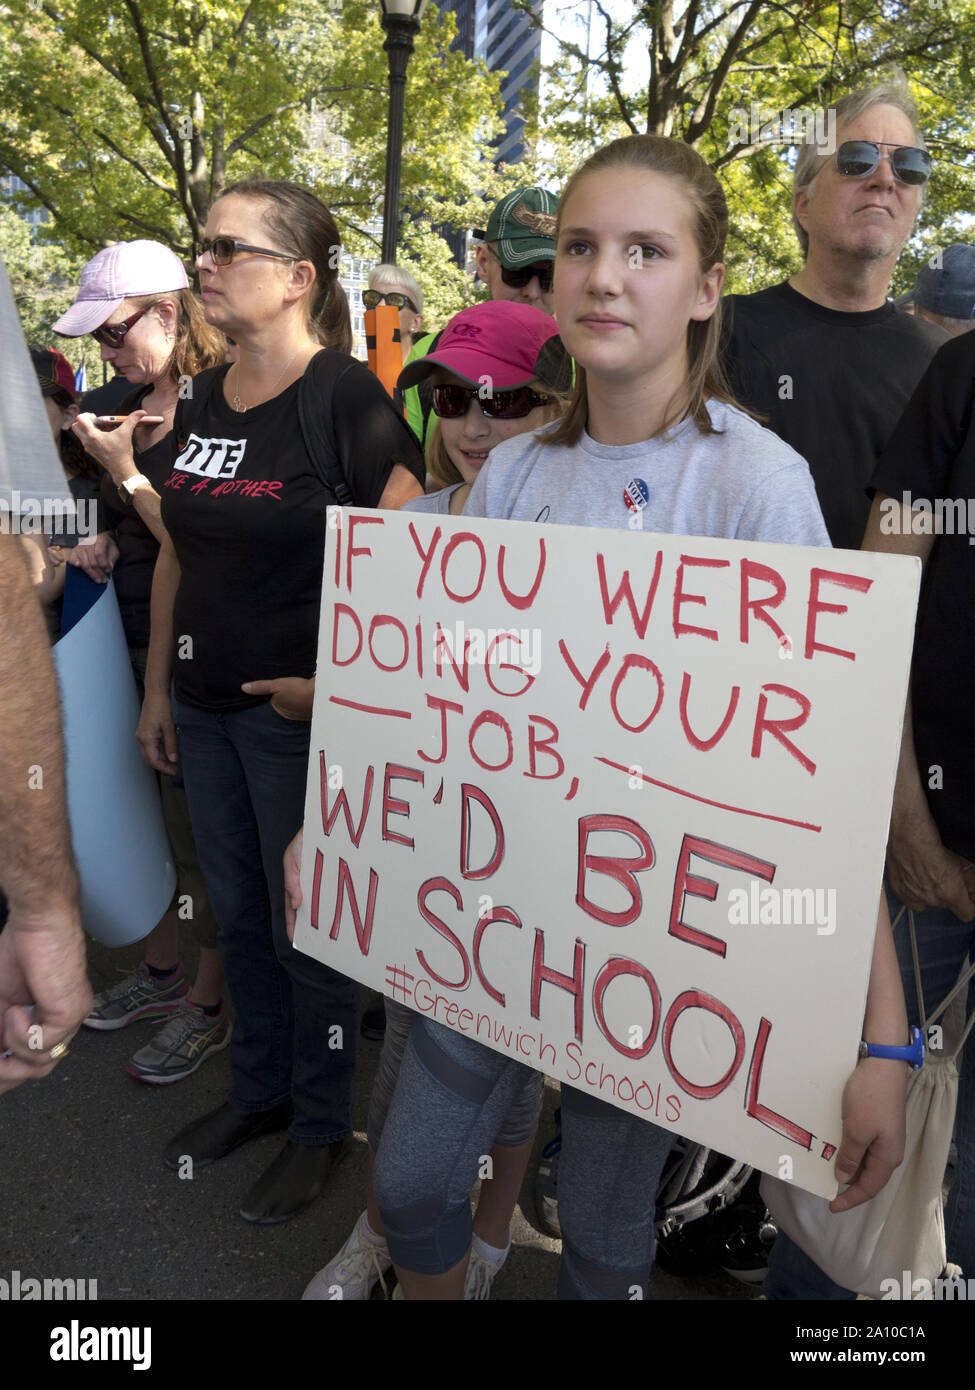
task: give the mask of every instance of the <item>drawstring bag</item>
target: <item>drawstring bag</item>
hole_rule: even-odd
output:
[[[952,1134],[958,1085],[957,1059],[975,1021],[975,1012],[967,1021],[957,1046],[950,1055],[926,1056],[921,1068],[912,1072],[907,1085],[905,1158],[878,1195],[847,1212],[832,1214],[826,1200],[768,1175],[762,1178],[761,1192],[778,1227],[838,1285],[874,1299],[910,1296],[912,1290],[927,1298],[946,1265],[942,1188]],[[926,1017],[920,972],[913,911],[907,913],[923,1037],[975,974],[975,966],[969,967],[939,1006]]]

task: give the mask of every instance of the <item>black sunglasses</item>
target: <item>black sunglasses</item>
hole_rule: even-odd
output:
[[[502,281],[509,287],[520,289],[525,288],[533,278],[538,277],[541,293],[546,294],[552,290],[554,262],[537,263],[518,270],[513,270],[505,267],[496,251],[488,244],[488,251],[499,264]]]
[[[381,292],[372,288],[363,292],[362,299],[366,308],[374,309],[381,303],[385,302],[389,306],[399,309],[407,307],[415,313],[419,312],[415,303],[405,294],[401,292]]]
[[[439,418],[454,419],[467,415],[471,401],[476,399],[484,416],[493,419],[518,419],[526,417],[534,408],[547,404],[552,400],[551,396],[538,393],[528,386],[497,390],[482,395],[482,387],[468,387],[451,383],[434,386],[432,392],[433,411]]]
[[[129,329],[155,306],[150,305],[120,323],[111,325],[106,324],[92,331],[90,335],[101,345],[114,349],[120,348]]]
[[[932,171],[932,160],[926,151],[915,147],[897,146],[883,142],[856,140],[842,143],[837,149],[835,155],[836,166],[841,175],[848,177],[862,177],[872,173],[879,165],[881,148],[892,151],[889,156],[892,172],[899,181],[915,186],[922,185],[928,180]]]
[[[293,254],[247,244],[230,237],[218,237],[214,239],[203,239],[196,248],[196,258],[199,259],[209,253],[215,266],[222,267],[229,265],[237,253],[242,251],[281,259],[298,260],[302,258]]]

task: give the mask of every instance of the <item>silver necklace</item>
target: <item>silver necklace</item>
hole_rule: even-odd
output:
[[[280,381],[291,364],[297,356],[300,349],[297,349],[291,356],[285,364],[272,386],[268,398],[269,399],[273,396],[275,388]],[[233,397],[232,405],[236,413],[245,413],[249,407],[242,402],[235,390]],[[237,385],[239,388],[239,378],[240,374],[239,361],[234,364],[237,370]]]

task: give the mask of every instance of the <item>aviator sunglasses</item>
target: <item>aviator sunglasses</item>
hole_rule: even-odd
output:
[[[295,255],[244,243],[234,238],[224,236],[213,239],[203,239],[196,248],[197,260],[209,253],[215,266],[222,267],[230,265],[236,254],[241,251],[280,259],[297,260],[303,259]]]
[[[407,306],[414,314],[419,312],[414,302],[405,294],[397,291],[389,292],[383,292],[373,289],[363,291],[362,300],[366,308],[373,309],[383,302],[392,307],[399,309]]]
[[[493,419],[518,419],[526,417],[535,407],[548,404],[553,397],[538,393],[528,386],[497,390],[488,395],[482,395],[480,387],[467,387],[457,384],[441,384],[433,387],[432,394],[433,411],[439,418],[456,419],[466,415],[471,401],[476,400],[484,416]]]
[[[505,267],[496,251],[488,244],[488,251],[499,264],[502,282],[511,288],[524,289],[534,277],[538,277],[541,293],[546,294],[551,291],[553,280],[553,261],[540,263],[516,270]]]
[[[835,163],[840,174],[847,177],[862,177],[872,173],[879,165],[881,148],[890,151],[889,160],[894,177],[906,184],[917,186],[926,183],[932,171],[932,161],[927,151],[915,147],[897,146],[888,143],[858,140],[841,143],[835,152]]]

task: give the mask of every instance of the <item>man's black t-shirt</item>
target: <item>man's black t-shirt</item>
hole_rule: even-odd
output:
[[[267,402],[237,414],[223,398],[225,370],[214,373],[205,401],[195,401],[189,438],[160,488],[163,518],[181,566],[181,579],[174,610],[174,665],[176,698],[194,707],[222,712],[246,708],[266,700],[240,691],[242,682],[290,676],[312,677],[316,663],[327,505],[335,503],[306,451],[298,414],[298,381]],[[378,379],[362,364],[353,363],[334,392],[331,434],[358,506],[377,506],[395,463],[406,465],[423,485],[424,465],[418,446]]]
[[[918,766],[932,815],[946,847],[975,861],[975,543],[975,332],[950,341],[938,352],[914,394],[871,479],[872,489],[921,508],[913,523],[918,529],[929,524],[936,537],[925,570],[917,620],[912,687],[913,726]]]
[[[149,646],[151,585],[160,543],[144,523],[132,503],[123,504],[118,490],[107,472],[101,479],[100,494],[101,518],[115,535],[120,555],[112,575],[127,643],[131,647]],[[174,448],[174,436],[170,433],[142,452],[133,446],[133,456],[136,469],[147,477],[158,493],[171,471]],[[129,414],[142,407],[142,400],[153,389],[151,383],[132,388],[114,413]]]
[[[899,311],[891,304],[863,313],[840,312],[821,306],[784,283],[748,296],[729,296],[724,302],[724,366],[738,401],[764,418],[763,422],[807,459],[833,546],[859,549],[870,508],[864,490],[878,459],[911,394],[935,351],[948,337],[943,329]]]

